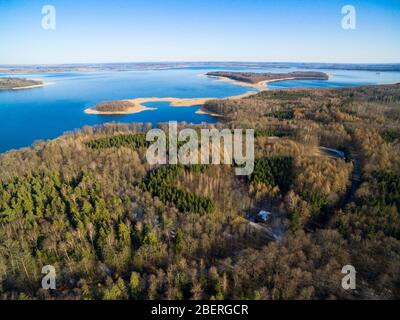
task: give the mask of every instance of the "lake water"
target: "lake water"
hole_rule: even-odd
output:
[[[104,101],[144,97],[174,97],[181,98],[210,97],[221,98],[242,94],[252,89],[217,80],[204,76],[207,72],[222,70],[268,72],[290,72],[298,69],[266,69],[256,68],[248,69],[228,67],[209,66],[205,67],[198,66],[184,68],[144,71],[125,71],[78,73],[74,72],[50,74],[18,75],[26,78],[39,79],[52,84],[48,86],[26,90],[8,91],[0,91],[0,153],[13,149],[29,146],[36,140],[52,139],[66,132],[88,125],[95,125],[110,122],[150,122],[154,124],[173,120],[193,123],[216,122],[215,118],[205,115],[194,114],[201,107],[170,107],[168,103],[161,102],[144,104],[158,109],[131,115],[112,116],[90,115],[84,113],[85,109],[94,105],[99,102]],[[331,70],[320,70],[330,74],[332,78],[328,81],[285,81],[272,83],[268,86],[272,89],[295,87],[328,87],[351,86],[369,84],[395,83],[400,81],[400,72],[370,72]]]

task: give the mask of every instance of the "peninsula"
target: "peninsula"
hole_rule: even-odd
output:
[[[181,98],[167,97],[163,98],[155,97],[148,98],[139,98],[124,100],[117,100],[99,103],[94,107],[86,109],[85,113],[89,114],[110,115],[115,115],[132,114],[139,113],[144,111],[155,110],[155,108],[150,108],[144,105],[145,103],[154,102],[169,102],[171,107],[184,107],[203,106],[207,101],[216,99],[211,97],[201,98]],[[224,99],[230,99],[234,100],[244,98],[251,95],[257,93],[253,91],[250,91],[243,94],[226,98]],[[198,114],[206,114],[206,110],[201,112],[202,113],[198,112]]]
[[[5,78],[0,78],[0,90],[11,90],[28,89],[32,88],[45,86],[46,84],[40,81],[26,79],[24,78],[20,78],[9,77]]]
[[[210,77],[215,77],[221,80],[234,82],[234,83],[239,85],[252,87],[262,91],[266,89],[266,85],[271,82],[281,81],[286,80],[329,80],[329,75],[325,73],[321,72],[301,72],[279,73],[267,73],[245,72],[238,72],[221,71],[217,72],[210,72],[205,74]]]

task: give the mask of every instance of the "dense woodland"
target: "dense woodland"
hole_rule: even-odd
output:
[[[96,111],[103,112],[122,112],[127,110],[135,106],[135,104],[129,101],[123,100],[115,100],[113,101],[102,102],[97,104],[96,103],[95,109]]]
[[[400,85],[340,89],[267,91],[239,100],[218,100],[207,102],[205,109],[223,116],[221,123],[191,127],[254,128],[256,133],[255,171],[247,178],[235,176],[234,166],[150,166],[145,159],[146,144],[144,133],[150,129],[150,124],[114,124],[84,128],[48,142],[37,141],[32,147],[0,155],[0,298],[5,299],[341,299],[387,299],[400,297],[400,140]],[[283,236],[275,241],[268,238],[262,228],[256,228],[247,219],[262,209],[272,210]],[[54,265],[57,273],[57,290],[41,290],[41,268],[46,265]],[[341,286],[342,266],[352,264],[357,270],[357,290],[345,291]],[[321,152],[320,146],[346,151],[346,159],[331,157]]]

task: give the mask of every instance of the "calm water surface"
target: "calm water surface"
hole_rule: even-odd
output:
[[[244,93],[252,89],[220,81],[204,76],[207,72],[220,70],[286,72],[294,71],[297,69],[247,69],[210,66],[206,68],[198,67],[148,71],[69,73],[20,75],[32,79],[38,79],[52,84],[45,87],[26,90],[8,91],[0,91],[0,153],[13,149],[29,146],[36,140],[51,139],[61,135],[65,132],[80,128],[86,125],[95,125],[110,122],[150,122],[154,124],[173,120],[184,121],[191,123],[216,122],[215,118],[205,115],[198,115],[194,113],[201,107],[170,107],[168,103],[149,103],[145,105],[158,108],[153,111],[146,111],[138,114],[117,116],[88,115],[84,113],[85,109],[103,101],[144,97],[176,97],[180,98],[207,97],[223,98]],[[351,86],[369,84],[393,83],[400,82],[400,72],[383,72],[379,74],[372,72],[321,70],[330,74],[332,78],[328,81],[286,81],[269,84],[271,89],[294,87],[328,87]]]

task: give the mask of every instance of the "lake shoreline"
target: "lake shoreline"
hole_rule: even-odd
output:
[[[116,111],[102,111],[96,110],[96,107],[91,107],[84,110],[85,114],[110,115],[124,115],[135,114],[147,111],[156,110],[156,108],[150,108],[144,105],[145,103],[154,102],[169,102],[171,107],[186,107],[203,106],[208,100],[225,99],[229,99],[234,100],[241,99],[266,90],[270,90],[266,86],[267,83],[275,81],[276,80],[267,80],[256,84],[252,84],[233,80],[226,77],[214,77],[222,81],[233,82],[238,85],[246,87],[250,87],[258,91],[248,91],[242,94],[231,96],[224,98],[211,97],[203,98],[186,98],[166,97],[162,98],[158,97],[128,99],[120,100],[130,102],[134,105],[126,110]],[[203,109],[199,109],[195,114],[202,114],[216,117],[220,117],[220,115],[210,113]],[[280,80],[289,80],[289,78]]]
[[[184,98],[168,97],[162,98],[156,97],[144,98],[140,98],[121,100],[122,101],[132,102],[132,107],[126,109],[121,111],[102,111],[96,110],[96,107],[87,108],[83,111],[87,114],[108,115],[122,115],[135,114],[140,113],[146,111],[156,110],[156,108],[151,108],[144,105],[145,103],[154,102],[169,102],[171,107],[186,107],[203,106],[206,102],[210,100],[221,99],[230,99],[234,100],[244,98],[259,93],[256,91],[249,91],[242,94],[229,97],[225,98],[215,98],[210,97],[204,98]],[[204,113],[195,113],[198,114],[209,114],[203,110]]]
[[[43,87],[53,84],[51,83],[41,83],[41,84],[26,86],[22,87],[18,87],[7,89],[2,89],[5,90],[20,90],[31,89],[36,88]]]
[[[134,105],[126,110],[116,111],[102,111],[96,110],[96,107],[87,108],[83,111],[87,114],[108,115],[120,115],[137,114],[146,111],[157,110],[154,108],[145,107],[144,103],[153,102],[169,102],[171,107],[184,107],[203,106],[208,100],[225,99],[240,99],[265,91],[270,90],[267,85],[274,82],[291,80],[295,80],[298,78],[292,77],[265,80],[255,83],[251,83],[235,80],[224,76],[206,75],[205,76],[216,79],[219,81],[229,82],[244,87],[249,87],[257,90],[255,91],[248,91],[242,94],[223,98],[210,97],[208,98],[181,98],[171,97],[161,98],[157,97],[145,98],[140,98],[121,100],[130,102]],[[211,116],[218,117],[219,115],[208,113],[205,109],[201,109],[196,112],[196,114],[206,114]]]

